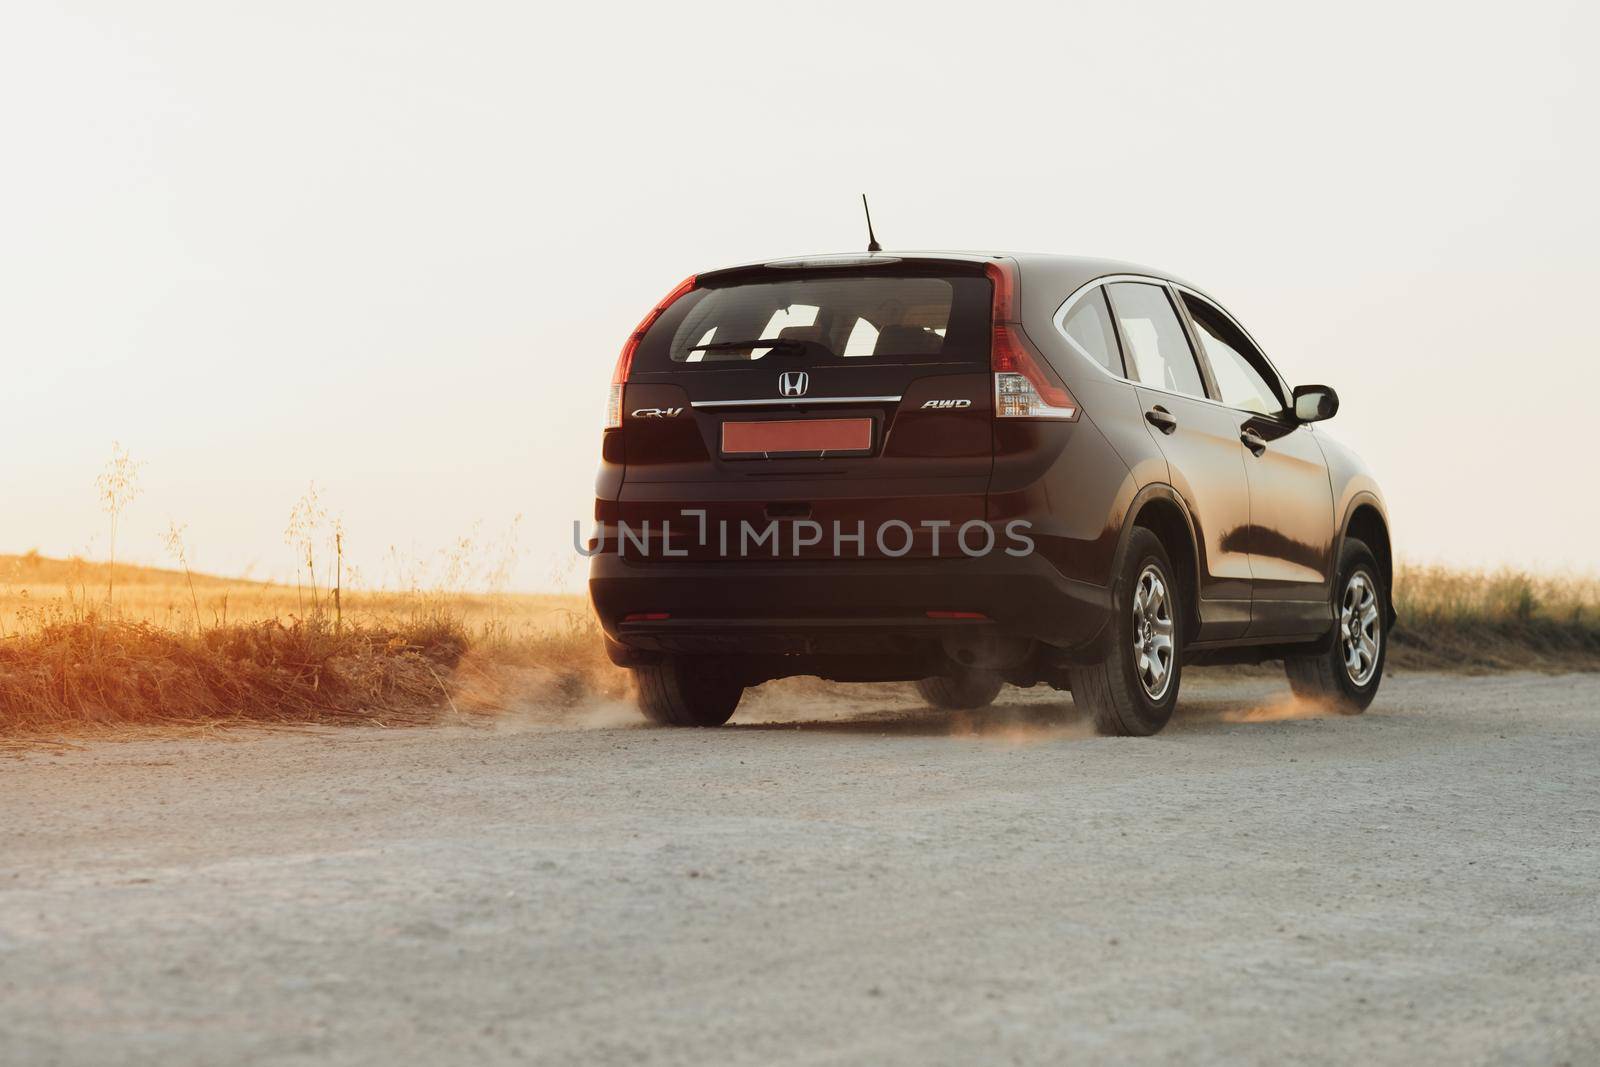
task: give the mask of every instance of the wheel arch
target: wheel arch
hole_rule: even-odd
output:
[[[1144,487],[1131,502],[1120,532],[1113,574],[1121,576],[1133,528],[1149,529],[1161,542],[1176,569],[1183,593],[1185,640],[1197,633],[1200,621],[1199,608],[1200,544],[1192,518],[1179,493],[1170,485],[1155,483]]]
[[[1360,493],[1350,501],[1341,530],[1335,558],[1342,556],[1345,541],[1352,537],[1360,540],[1370,548],[1376,558],[1384,588],[1388,623],[1391,627],[1396,619],[1393,590],[1394,564],[1388,520],[1377,497],[1369,493]]]

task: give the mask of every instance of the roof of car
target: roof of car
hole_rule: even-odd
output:
[[[1047,253],[956,250],[922,250],[908,251],[887,249],[877,253],[860,252],[828,253],[786,257],[743,264],[724,269],[729,272],[765,266],[788,267],[868,266],[875,260],[888,262],[918,259],[983,263],[1004,259],[1015,260],[1021,268],[1025,279],[1034,270],[1051,275],[1058,286],[1065,284],[1075,289],[1099,277],[1121,274],[1145,275],[1188,285],[1182,279],[1167,271],[1118,260]]]

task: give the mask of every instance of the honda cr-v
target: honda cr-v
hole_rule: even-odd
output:
[[[845,681],[915,680],[926,701],[943,708],[983,707],[1005,683],[1068,690],[1105,733],[1152,734],[1170,719],[1184,665],[1283,659],[1294,691],[1351,713],[1365,709],[1379,687],[1392,617],[1389,525],[1380,492],[1362,463],[1318,426],[1339,409],[1335,391],[1319,384],[1290,388],[1235,318],[1202,291],[1158,270],[1089,259],[1023,254],[879,253],[782,260],[697,274],[673,289],[626,340],[612,383],[592,538],[590,592],[612,661],[635,671],[643,714],[662,724],[724,724],[749,686],[795,674]]]

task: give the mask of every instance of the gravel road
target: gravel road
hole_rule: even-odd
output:
[[[1157,739],[1100,739],[1043,693],[1009,691],[984,715],[935,715],[889,686],[852,698],[801,686],[767,687],[725,731],[642,729],[619,707],[562,716],[530,710],[485,727],[264,732],[109,743],[0,761],[0,1063],[1030,1063],[1075,1061],[1492,1063],[1593,1063],[1600,1059],[1600,676],[1401,677],[1359,719],[1309,717],[1269,678],[1187,678],[1180,715]]]

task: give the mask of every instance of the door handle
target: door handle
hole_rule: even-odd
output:
[[[1246,428],[1240,435],[1240,440],[1255,456],[1259,457],[1266,451],[1267,441],[1252,429]]]
[[[1146,412],[1145,417],[1146,421],[1166,435],[1171,435],[1178,428],[1178,422],[1175,416],[1158,404]]]

